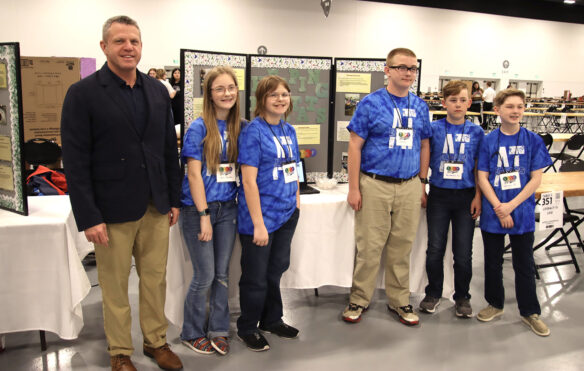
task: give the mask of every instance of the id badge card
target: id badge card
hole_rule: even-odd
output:
[[[413,129],[396,128],[396,145],[402,147],[413,147]]]
[[[463,173],[464,169],[463,163],[455,162],[446,162],[444,163],[444,167],[443,178],[446,179],[457,180],[461,180],[462,178]]]
[[[289,162],[282,165],[284,176],[285,183],[296,182],[298,179],[297,171],[296,162]]]
[[[514,171],[512,172],[511,172],[500,174],[501,188],[502,190],[519,189],[521,188],[521,184],[518,171]]]
[[[220,163],[217,172],[216,176],[217,180],[218,183],[229,182],[235,182],[236,178],[235,163]]]

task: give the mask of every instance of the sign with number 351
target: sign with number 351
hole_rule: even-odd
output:
[[[539,230],[551,230],[562,227],[563,223],[563,214],[564,210],[563,205],[563,191],[552,191],[554,192],[543,193],[541,194],[540,203],[540,219]]]

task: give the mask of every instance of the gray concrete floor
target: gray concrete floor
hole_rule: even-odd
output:
[[[386,369],[409,370],[584,370],[583,330],[584,326],[583,306],[584,300],[583,274],[576,274],[573,266],[540,269],[541,279],[537,281],[537,289],[542,309],[542,317],[552,330],[548,338],[538,337],[521,322],[516,304],[510,255],[505,257],[504,280],[506,292],[505,315],[489,323],[482,323],[474,319],[460,319],[455,317],[452,303],[444,298],[435,315],[420,314],[421,325],[410,328],[401,324],[386,310],[383,290],[377,291],[370,309],[359,324],[346,324],[340,318],[340,314],[348,299],[348,289],[328,286],[319,289],[319,297],[315,296],[313,290],[283,289],[285,305],[285,320],[301,330],[299,338],[290,341],[267,334],[271,347],[269,351],[260,353],[250,352],[237,338],[231,340],[231,351],[227,356],[195,354],[179,342],[180,329],[170,325],[168,337],[174,351],[181,357],[186,370],[369,370]],[[41,352],[38,331],[6,334],[6,350],[0,354],[0,370],[109,370],[109,361],[103,327],[100,287],[95,286],[83,302],[85,325],[76,341],[65,341],[47,332],[48,350]],[[483,248],[478,228],[475,234],[473,269],[474,275],[471,285],[472,303],[475,314],[486,305],[483,296]],[[137,312],[137,277],[134,270],[131,276],[130,300],[132,304],[134,346],[137,350],[132,358],[138,370],[157,370],[155,363],[141,354],[141,340]],[[566,248],[559,247],[547,252],[541,250],[536,253],[536,261],[541,263],[549,259],[563,259],[568,256]],[[87,267],[91,283],[97,283],[97,275],[94,267]],[[578,260],[584,267],[584,253],[579,246],[575,251]],[[237,313],[232,313],[231,333],[234,337]],[[422,296],[413,294],[412,301],[416,308]],[[536,241],[542,236],[536,233]]]

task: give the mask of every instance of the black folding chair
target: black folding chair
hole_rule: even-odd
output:
[[[547,168],[543,171],[545,172],[552,168],[557,172],[555,165],[557,161],[563,162],[572,159],[578,159],[582,154],[584,150],[584,133],[577,133],[572,136],[564,145],[559,153],[550,153],[550,157],[553,159],[553,163]],[[566,153],[566,150],[576,151],[577,150],[581,150],[576,156]]]

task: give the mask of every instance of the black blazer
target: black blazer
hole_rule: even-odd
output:
[[[148,120],[142,136],[138,134],[131,120],[130,108],[125,106],[118,83],[104,65],[99,71],[72,85],[67,92],[62,109],[61,131],[64,167],[74,216],[80,231],[101,223],[115,223],[139,220],[144,214],[151,199],[161,214],[167,214],[171,207],[180,207],[180,175],[176,137],[169,96],[165,87],[158,81],[140,73],[148,108]]]

